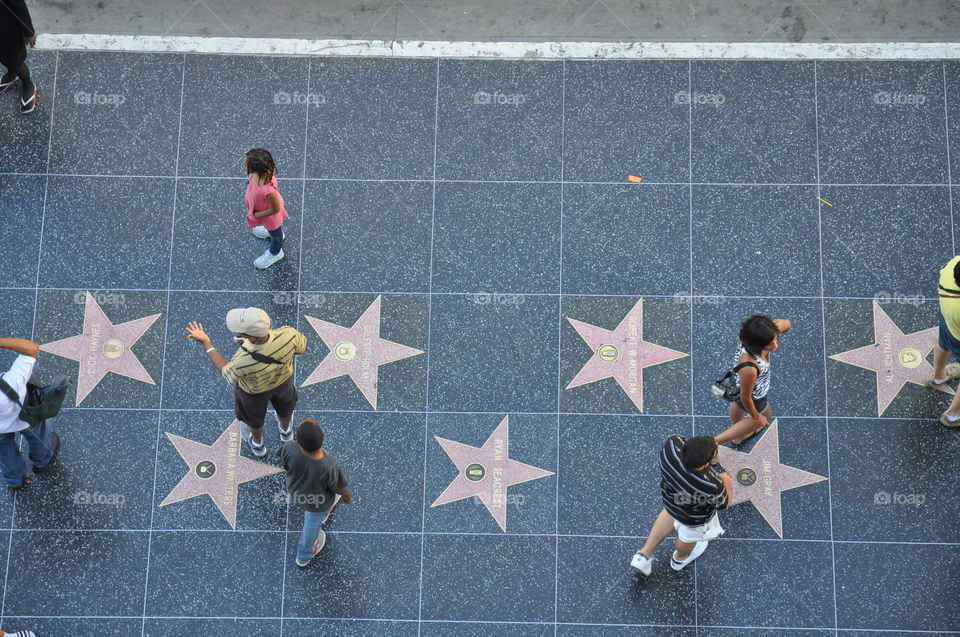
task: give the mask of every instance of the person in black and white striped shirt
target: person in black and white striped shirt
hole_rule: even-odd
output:
[[[733,497],[731,476],[726,472],[718,473],[712,465],[716,460],[718,445],[712,436],[698,436],[686,439],[678,435],[672,435],[665,441],[660,454],[661,482],[661,495],[664,506],[655,521],[645,544],[634,556],[631,565],[645,575],[651,574],[654,551],[673,531],[677,531],[676,550],[671,557],[671,568],[680,571],[703,553],[709,541],[725,532],[719,522],[717,511],[728,506]]]

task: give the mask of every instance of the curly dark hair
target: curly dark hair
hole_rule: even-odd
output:
[[[249,150],[244,154],[247,159],[247,174],[256,173],[262,177],[268,182],[276,175],[276,168],[274,160],[271,154],[268,150],[261,148],[254,148]]]
[[[741,344],[747,352],[754,356],[759,356],[764,348],[770,344],[778,334],[779,330],[771,318],[762,314],[757,314],[750,317],[743,322],[739,334],[739,339]]]

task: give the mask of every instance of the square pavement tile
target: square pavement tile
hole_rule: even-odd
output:
[[[792,416],[821,416],[825,414],[823,359],[823,312],[820,300],[797,299],[696,297],[694,311],[693,357],[697,362],[693,375],[694,406],[698,415],[728,415],[728,404],[710,392],[711,385],[735,365],[739,348],[738,335],[742,322],[754,314],[763,313],[773,319],[786,318],[792,321],[792,329],[779,339],[779,347],[771,356],[771,386],[768,396],[775,417]]]
[[[556,549],[554,538],[545,536],[497,535],[472,536],[454,535],[431,535],[425,537],[422,602],[422,619],[429,620],[536,622],[554,621]]]
[[[140,175],[151,176],[174,175],[176,171],[184,55],[178,54],[110,52],[60,52],[57,66],[56,101],[50,145],[49,169],[51,173],[90,175]],[[112,199],[100,190],[91,200],[99,204]],[[124,215],[137,209],[130,207]]]
[[[559,297],[527,295],[440,295],[432,299],[429,409],[436,411],[490,411],[507,413],[521,411],[555,412],[557,403],[557,362]]]
[[[5,219],[16,220],[17,249],[0,251],[0,271],[4,272],[4,285],[15,287],[34,287],[37,282],[39,253],[46,187],[45,178],[41,176],[13,175],[5,175],[0,182],[0,214]]]
[[[450,486],[468,476],[460,471],[437,439],[441,438],[479,449],[483,447],[507,414],[436,414],[429,417],[430,428],[427,443],[427,469],[424,524],[427,531],[457,533],[500,533],[500,528],[494,517],[476,496],[439,505],[435,504]],[[508,485],[503,489],[502,496],[506,510],[505,518],[506,530],[512,533],[554,533],[556,528],[557,475],[547,475],[511,486],[511,472],[504,470],[503,480]],[[508,421],[507,456],[510,460],[528,465],[557,474],[557,421],[554,415],[511,414]],[[477,492],[483,491],[483,482],[477,482]],[[487,466],[484,471],[495,472],[495,468]],[[476,461],[483,465],[478,452]],[[488,482],[493,490],[496,485]]]
[[[278,177],[303,177],[303,170],[308,93],[308,59],[293,57],[186,55],[183,83],[183,103],[178,170],[181,176],[243,177],[246,173],[242,165],[242,155],[251,148],[267,148],[275,159]]]
[[[697,597],[698,621],[701,626],[719,625],[728,626],[732,617],[748,626],[830,627],[834,622],[833,572],[830,542],[807,542],[744,540],[719,540],[711,543],[707,551],[697,561],[698,592]]]
[[[160,506],[163,502],[185,476],[195,470],[181,457],[168,434],[172,434],[208,446],[212,445],[235,419],[232,410],[218,411],[169,411],[164,413],[159,423],[160,431],[156,463],[153,529],[172,529],[229,530],[231,525],[209,495],[201,493],[194,497]],[[286,526],[286,488],[284,476],[282,472],[236,485],[236,528],[242,530],[284,531]],[[240,454],[252,461],[281,468],[276,452],[281,444],[273,416],[268,414],[264,435],[270,453],[262,459],[253,458],[247,444],[240,442]]]
[[[162,407],[169,409],[222,409],[232,411],[234,406],[234,389],[212,365],[202,346],[186,336],[185,328],[190,321],[197,321],[203,324],[215,347],[229,360],[239,349],[226,325],[225,318],[228,311],[234,308],[259,307],[272,317],[272,327],[297,326],[296,306],[290,303],[289,296],[282,293],[228,292],[174,292],[170,294],[168,325],[169,333],[166,346],[164,375],[170,381],[165,383]],[[309,326],[301,325],[301,331],[308,337],[308,350],[318,342],[309,332]]]
[[[242,608],[248,617],[279,617],[281,609],[282,581],[282,560],[285,534],[269,532],[208,532],[190,533],[155,531],[152,537],[145,614],[154,616],[229,617]],[[237,567],[243,568],[244,577],[237,577]]]
[[[771,296],[821,296],[820,260],[820,240],[815,187],[806,186],[773,187],[766,186],[694,186],[693,191],[693,288],[696,295]],[[718,240],[718,232],[723,232],[735,218],[737,227],[750,228],[749,237],[736,238],[732,243]]]
[[[55,428],[61,442],[60,452],[47,473],[32,478],[29,494],[19,500],[15,520],[15,528],[70,529],[145,529],[150,527],[154,482],[153,471],[156,454],[156,439],[152,432],[158,420],[155,410],[66,409],[46,424]]]
[[[903,420],[889,419],[870,421],[834,418],[830,423],[830,440],[832,475],[831,488],[835,502],[844,504],[833,510],[833,527],[835,540],[959,543],[960,531],[946,513],[955,506],[952,496],[953,474],[946,465],[930,460],[960,452],[960,442],[953,431],[929,420]],[[863,435],[865,428],[869,429],[869,435]]]
[[[815,65],[811,62],[695,61],[691,64],[692,107],[692,169],[694,182],[811,183],[816,181],[816,104],[814,82]],[[757,225],[744,224],[753,229]]]
[[[831,482],[821,481],[809,485],[782,491],[780,497],[783,537],[787,539],[808,539],[831,540]],[[804,418],[779,418],[778,434],[780,462],[784,465],[827,478],[831,477],[827,462],[827,431],[824,419]],[[744,502],[720,512],[721,523],[726,531],[722,538],[753,538],[778,539],[777,533],[752,502]],[[730,419],[726,417],[695,418],[696,435],[717,435],[730,426]],[[737,451],[749,454],[765,432],[760,432],[751,440],[744,443]],[[837,461],[834,457],[832,467],[836,472]],[[735,493],[738,486],[734,483]]]
[[[559,625],[557,632],[557,637],[696,637],[697,633],[696,629],[691,626],[684,627],[676,626],[614,626],[592,625]]]
[[[350,620],[285,619],[283,623],[283,634],[287,637],[313,637],[319,633],[326,635],[336,635],[340,637],[417,637],[421,634],[426,635],[426,632],[418,634],[418,624],[417,620],[397,621]]]
[[[307,146],[307,177],[362,179],[429,179],[433,177],[436,123],[437,79],[437,60],[333,58],[311,60],[311,94]]]
[[[331,531],[396,532],[420,532],[422,523],[422,503],[424,414],[386,413],[312,412],[298,411],[295,416],[295,423],[309,417],[317,421],[326,434],[324,449],[339,462],[346,476],[355,501],[350,504],[338,504],[325,527]],[[300,532],[303,518],[300,507],[290,506],[288,530]]]
[[[0,128],[3,132],[4,151],[0,157],[0,172],[43,173],[47,172],[52,108],[54,101],[55,72],[57,52],[29,50],[26,61],[32,79],[37,87],[37,106],[34,112],[24,116],[19,111],[21,94],[19,85],[3,94],[0,100]]]
[[[563,415],[560,422],[559,505],[559,532],[569,535],[645,536],[661,508],[659,455],[665,439],[675,433],[689,438],[693,434],[691,417],[647,416]]]
[[[832,203],[833,207],[821,206],[824,296],[928,296],[935,290],[939,270],[953,256],[949,195],[947,187],[826,187],[821,190],[821,197]]]
[[[302,181],[280,180],[279,187],[284,199],[284,206],[290,215],[284,222],[283,260],[265,270],[255,268],[253,261],[268,249],[269,241],[256,238],[245,222],[246,208],[243,202],[245,180],[211,179],[180,179],[178,183],[176,214],[173,233],[172,264],[170,272],[170,287],[174,289],[195,290],[201,289],[224,290],[295,290],[299,282],[301,264],[300,216],[305,214],[302,198]]]
[[[643,413],[677,414],[690,413],[691,404],[690,397],[690,313],[689,298],[642,298],[642,339],[668,351],[663,356],[677,358],[643,368],[635,380],[626,369],[623,382],[629,387],[636,381],[641,390],[632,398],[613,377],[572,387],[571,383],[587,365],[596,365],[600,359],[572,325],[571,319],[612,332],[621,324],[627,328],[628,339],[632,315],[641,297],[583,297],[563,296],[561,311],[561,326],[560,409],[565,412],[592,413],[636,413],[641,409],[635,400],[641,402]],[[629,349],[617,354],[629,355]]]
[[[947,154],[944,121],[943,63],[919,61],[844,61],[818,63],[818,103],[820,163],[820,181],[833,184],[868,183],[878,184],[947,183]]]
[[[301,409],[368,410],[421,410],[425,406],[427,386],[429,300],[426,295],[393,295],[306,293],[301,296],[299,308],[301,312],[300,329],[308,338],[307,350],[298,363],[297,374]],[[398,355],[413,354],[379,366],[375,383],[362,373],[346,374],[304,386],[316,370],[336,359],[336,353],[327,345],[308,319],[313,318],[345,328],[352,328],[363,316],[369,316],[372,326],[375,316],[377,298],[380,303],[379,338],[412,349]],[[335,348],[342,332],[332,329],[326,336]],[[362,389],[375,399],[370,401]]]
[[[429,288],[433,187],[428,183],[310,181],[306,183],[303,223],[303,242],[305,246],[302,262],[304,288],[322,290],[395,292],[427,292]]]
[[[689,132],[689,107],[683,98],[688,88],[688,64],[680,61],[567,61],[564,91],[564,179],[568,181],[624,181],[630,173],[652,182],[688,182]]]
[[[433,234],[433,292],[559,293],[561,192],[558,185],[456,183],[437,185],[435,218]]]
[[[550,61],[461,60],[441,60],[439,70],[439,107],[436,168],[438,178],[454,180],[513,180],[550,181],[559,179],[561,174],[562,63]]]
[[[1,290],[4,297],[4,303],[0,304],[0,320],[11,337],[26,338],[32,338],[32,333],[34,329],[34,318],[37,294],[34,289],[8,289]],[[18,356],[14,351],[5,349],[0,351],[0,370],[6,371]]]
[[[554,624],[536,624],[526,623],[522,624],[492,623],[436,622],[426,622],[422,624],[421,637],[487,637],[492,634],[498,637],[555,637]]]
[[[5,614],[10,615],[71,616],[139,616],[143,608],[149,537],[147,532],[117,531],[15,531],[10,548],[10,563],[7,572]],[[82,580],[83,586],[75,585]]]
[[[565,294],[688,294],[690,289],[689,189],[684,186],[653,186],[590,184],[564,185],[563,234],[563,266],[562,289]]]
[[[414,619],[418,618],[421,541],[419,534],[399,535],[338,533],[330,529],[323,551],[306,568],[295,567],[294,561],[299,533],[289,533],[287,541],[284,614],[286,618]]]
[[[558,621],[562,623],[606,624],[664,624],[693,625],[695,621],[695,605],[694,572],[690,570],[676,572],[668,567],[672,541],[668,539],[656,553],[653,573],[649,576],[643,576],[630,566],[630,561],[643,542],[640,538],[562,537],[559,542],[558,553],[568,559],[560,559],[558,566]],[[590,564],[604,566],[600,568],[583,568]]]
[[[92,295],[109,322],[116,326],[141,319],[150,325],[133,344],[125,344],[146,373],[144,380],[137,377],[139,370],[130,370],[130,376],[110,370],[81,398],[80,405],[84,407],[107,408],[156,408],[159,403],[161,388],[167,302],[166,292],[92,290],[40,290],[37,301],[35,340],[45,346],[54,342],[84,334],[86,294]],[[104,364],[110,359],[104,348],[110,341],[100,344],[99,330],[94,334],[92,324],[87,347],[100,347],[107,358],[88,359],[82,362],[42,350],[34,371],[35,376],[48,383],[59,375],[66,375],[71,381],[63,406],[77,406],[80,374]]]
[[[138,289],[163,289],[167,287],[171,233],[173,179],[51,177],[49,183],[40,262],[40,281],[42,286],[75,288],[106,287]],[[108,223],[91,223],[91,219],[101,219],[107,216]]]
[[[234,619],[230,618],[212,619],[151,618],[145,620],[143,627],[143,637],[168,637],[172,635],[202,635],[206,637],[234,637],[242,634],[246,637],[267,637],[280,634],[281,619],[262,620],[254,619]],[[231,612],[240,612],[239,608]]]
[[[8,626],[8,630],[14,630],[19,626],[33,631],[39,636],[52,635],[135,635],[140,634],[143,624],[143,620],[139,618],[111,619],[105,618],[82,618],[60,617],[38,618],[32,617],[19,619],[6,615],[4,623]],[[11,636],[16,633],[8,632]]]
[[[952,395],[907,381],[890,399],[893,390],[885,389],[882,395],[878,394],[878,382],[886,388],[899,383],[899,376],[882,371],[879,375],[870,369],[828,358],[876,343],[878,338],[883,342],[888,333],[891,339],[897,335],[883,331],[875,336],[873,301],[868,300],[825,299],[826,342],[829,413],[831,417],[874,417],[881,415],[891,417],[938,419],[950,403]],[[937,301],[920,301],[918,297],[891,297],[878,305],[881,309],[905,335],[937,327]],[[928,347],[932,349],[937,339],[935,331],[928,341]],[[898,364],[892,364],[891,371],[908,371]],[[930,274],[931,286],[936,284],[936,272]],[[890,349],[891,361],[900,354]],[[932,354],[925,358],[932,365]]]
[[[955,630],[960,623],[960,612],[952,586],[945,583],[953,581],[960,567],[960,550],[957,546],[902,544],[858,544],[838,543],[835,550],[836,567],[837,619],[839,628],[849,628],[915,631]]]

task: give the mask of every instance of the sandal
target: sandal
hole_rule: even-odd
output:
[[[23,100],[21,97],[21,101],[20,110],[21,114],[27,114],[32,112],[35,110],[37,102],[36,98],[37,96],[37,90],[35,86],[32,96],[27,100]]]
[[[933,388],[939,385],[947,384],[955,380],[960,379],[960,363],[953,362],[946,365],[945,368],[947,375],[946,379],[939,382],[931,375],[926,378],[924,382],[925,386]]]
[[[0,95],[6,91],[14,86],[19,82],[19,76],[14,76],[12,80],[8,82],[4,83],[0,80]]]

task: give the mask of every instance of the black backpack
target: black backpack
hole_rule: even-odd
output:
[[[70,383],[67,377],[62,375],[55,378],[50,384],[43,386],[32,380],[28,380],[25,404],[21,403],[18,395],[4,379],[0,376],[0,390],[5,394],[7,398],[21,407],[19,419],[26,422],[32,427],[40,426],[46,419],[56,417],[60,410]]]

